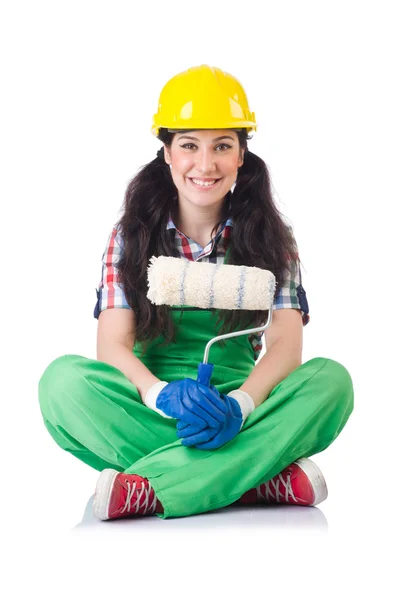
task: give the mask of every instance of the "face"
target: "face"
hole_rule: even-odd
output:
[[[214,206],[222,203],[225,196],[236,181],[238,168],[243,164],[243,150],[240,151],[238,137],[236,132],[228,129],[216,129],[212,130],[200,130],[175,133],[170,149],[164,146],[164,154],[167,164],[172,165],[171,173],[174,183],[178,190],[179,200],[199,206]],[[199,185],[205,181],[212,182],[216,180],[212,185]]]

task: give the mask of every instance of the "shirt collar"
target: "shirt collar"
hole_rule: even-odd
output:
[[[229,226],[233,226],[233,222],[232,217],[229,217],[227,220],[222,223],[222,227],[221,225],[220,231],[223,231],[224,227]],[[171,214],[170,213],[169,218],[167,225],[167,230],[169,229],[173,229],[177,230],[177,228],[173,221]]]

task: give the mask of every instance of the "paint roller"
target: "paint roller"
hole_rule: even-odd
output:
[[[276,280],[272,272],[260,268],[225,264],[201,263],[182,258],[162,256],[157,257],[151,256],[147,270],[148,284],[147,298],[155,305],[173,305],[211,309],[246,310],[269,310],[266,325],[250,329],[241,330],[214,337],[206,344],[203,360],[199,365],[197,381],[202,384],[209,385],[214,365],[208,362],[210,348],[215,342],[237,336],[248,335],[263,331],[271,325]]]

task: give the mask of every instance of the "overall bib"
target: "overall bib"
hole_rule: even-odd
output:
[[[64,355],[54,360],[43,373],[39,383],[39,401],[46,428],[59,446],[95,469],[112,468],[148,478],[164,509],[164,513],[154,513],[161,518],[188,516],[221,508],[234,503],[248,490],[272,478],[298,458],[311,456],[324,450],[340,433],[353,409],[353,387],[351,378],[345,367],[331,359],[316,357],[299,366],[274,388],[267,399],[250,414],[239,434],[221,448],[207,451],[182,445],[176,434],[176,420],[163,417],[143,404],[137,389],[121,371],[106,363],[77,355]],[[174,305],[171,315],[177,325],[176,344],[160,347],[163,336],[149,344],[146,356],[141,357],[141,343],[136,343],[133,351],[159,380],[170,382],[188,377],[196,380],[198,364],[203,360],[205,344],[219,333],[215,328],[217,311],[193,308],[181,310]],[[241,386],[255,366],[253,349],[246,335],[227,339],[223,349],[217,341],[210,349],[209,362],[215,364],[211,382],[223,394]]]

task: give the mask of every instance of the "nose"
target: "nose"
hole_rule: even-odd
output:
[[[206,176],[207,174],[211,174],[216,168],[214,164],[215,162],[213,153],[211,149],[204,149],[197,153],[196,157],[196,167],[198,171],[203,175],[201,176]]]

